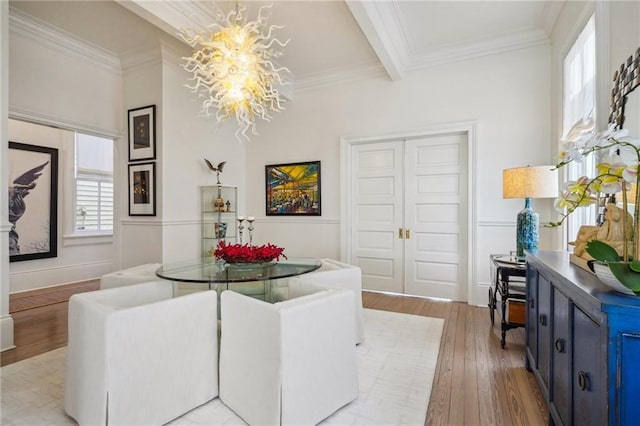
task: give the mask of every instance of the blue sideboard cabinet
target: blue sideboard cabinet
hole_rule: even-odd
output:
[[[640,297],[627,296],[611,291],[592,274],[570,263],[568,252],[539,251],[527,254],[526,367],[533,372],[548,406],[551,425],[640,425]]]

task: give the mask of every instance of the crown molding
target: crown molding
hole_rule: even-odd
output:
[[[121,54],[120,59],[123,71],[131,71],[153,65],[161,64],[162,60],[162,49],[160,45],[153,46],[146,46],[129,50]]]
[[[89,61],[111,71],[121,73],[122,69],[118,56],[107,50],[94,45],[46,22],[32,16],[14,7],[10,7],[9,22],[10,20],[10,32],[32,40],[44,46],[55,49],[64,53],[73,55]]]
[[[555,27],[558,18],[561,12],[564,7],[565,3],[564,1],[555,1],[551,2],[545,2],[544,6],[538,21],[540,26],[546,34],[546,35],[550,37]]]
[[[212,9],[202,4],[191,1],[159,1],[137,0],[114,0],[120,5],[155,25],[179,40],[181,40],[179,33],[181,29],[186,28],[202,31],[206,29],[208,23],[215,22],[215,15]]]
[[[526,29],[514,32],[504,33],[492,38],[471,42],[461,43],[442,48],[435,49],[425,54],[414,55],[410,60],[406,70],[409,71],[415,71],[439,65],[477,58],[540,45],[550,45],[550,38],[540,29]]]
[[[379,64],[369,64],[361,66],[344,69],[339,69],[300,77],[296,79],[294,84],[296,93],[314,89],[327,87],[354,82],[372,78],[386,78],[387,74],[384,67]]]

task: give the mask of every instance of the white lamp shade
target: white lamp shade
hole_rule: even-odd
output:
[[[507,169],[503,170],[503,198],[554,198],[558,196],[558,178],[557,169],[552,165],[542,165],[544,166],[523,167]]]

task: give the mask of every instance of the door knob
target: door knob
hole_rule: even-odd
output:
[[[398,231],[398,237],[399,239],[403,239],[404,237],[404,232],[403,228],[399,228]]]
[[[405,237],[406,239],[410,239],[410,229],[405,229]]]

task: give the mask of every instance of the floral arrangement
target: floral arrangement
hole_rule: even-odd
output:
[[[225,261],[228,263],[260,263],[269,262],[275,260],[280,260],[280,257],[287,258],[283,253],[285,249],[269,243],[261,246],[257,246],[245,244],[228,244],[223,240],[219,242],[217,247],[213,253],[216,259]]]
[[[559,226],[576,208],[593,204],[597,201],[597,193],[613,194],[622,192],[623,212],[627,213],[627,191],[635,188],[635,203],[632,227],[624,223],[622,228],[627,234],[627,228],[631,229],[631,235],[623,235],[624,246],[621,253],[603,241],[594,240],[586,244],[585,250],[596,260],[606,263],[613,274],[620,282],[635,293],[640,295],[640,176],[639,172],[640,158],[640,140],[629,136],[628,130],[617,130],[613,124],[604,133],[584,132],[573,140],[565,143],[560,154],[560,162],[555,167],[559,168],[574,161],[580,161],[586,156],[595,152],[601,152],[600,162],[596,166],[597,176],[593,178],[584,176],[575,181],[565,182],[561,195],[555,201],[554,206],[562,215],[561,220],[550,225]],[[626,215],[622,215],[622,221],[628,220]]]

